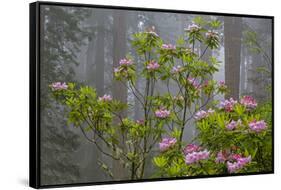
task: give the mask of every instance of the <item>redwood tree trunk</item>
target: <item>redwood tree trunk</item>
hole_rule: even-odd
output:
[[[239,98],[240,76],[240,72],[241,52],[241,48],[242,26],[242,18],[236,17],[224,17],[224,37],[225,59],[225,82],[228,87],[230,91],[230,93],[226,95],[226,98],[233,97],[234,99],[238,99]]]
[[[113,67],[117,67],[119,64],[119,60],[125,57],[126,49],[126,27],[127,29],[126,22],[126,13],[125,11],[121,11],[115,10],[113,16],[114,21],[113,22]],[[127,103],[127,87],[125,86],[120,82],[113,79],[113,85],[112,92],[113,98],[122,102]],[[127,175],[123,166],[119,161],[114,160],[113,163],[113,175],[116,181],[117,180],[124,179]],[[123,113],[119,113],[123,118],[127,115],[126,111],[121,112]],[[121,134],[119,139],[121,143],[121,146],[125,146],[122,141]],[[117,119],[116,122],[120,122]]]

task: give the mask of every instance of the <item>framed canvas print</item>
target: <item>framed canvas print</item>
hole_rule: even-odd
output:
[[[39,188],[132,182],[184,179],[273,173],[274,169],[273,80],[274,17],[266,16],[156,9],[45,2],[30,3],[30,187]]]

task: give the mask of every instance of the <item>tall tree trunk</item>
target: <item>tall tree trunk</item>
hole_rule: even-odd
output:
[[[86,54],[86,64],[85,69],[86,77],[85,77],[87,85],[94,86],[95,84],[95,80],[94,76],[95,70],[94,59],[95,53],[95,34],[91,35],[93,36],[88,37],[88,48]],[[95,24],[95,15],[93,12],[92,14],[88,21],[90,26]]]
[[[89,37],[88,43],[86,69],[86,83],[91,86],[95,87],[98,96],[102,96],[104,93],[104,67],[105,63],[104,59],[105,37],[104,25],[105,17],[102,12],[94,12],[89,20],[90,25],[94,25],[97,23],[96,27],[96,32],[93,36]],[[100,174],[104,172],[100,168],[98,164],[98,160],[103,160],[104,158],[98,149],[92,144],[89,143],[84,146],[85,148],[85,153],[86,161],[84,161],[85,165],[85,171],[88,177],[84,180],[89,180],[94,178],[96,180],[104,180],[105,175]],[[103,144],[99,141],[96,142],[100,145],[99,146],[103,147]]]
[[[95,79],[97,94],[98,96],[102,96],[104,93],[104,75],[105,59],[104,55],[105,41],[105,31],[104,27],[105,17],[104,13],[98,11],[96,19],[100,22],[97,23],[99,23],[97,27],[97,43],[96,41],[97,48],[96,46],[95,63],[96,67],[95,74]]]
[[[114,18],[113,25],[113,67],[117,67],[119,64],[119,60],[125,56],[126,48],[126,30],[127,26],[126,21],[126,12],[124,11],[115,10],[113,14],[113,20]],[[125,103],[127,103],[127,87],[122,84],[121,82],[113,80],[113,85],[112,92],[113,98]],[[123,164],[118,161],[114,160],[113,163],[113,175],[115,179],[116,180],[125,179],[126,175],[125,170],[123,166]],[[119,113],[123,118],[127,115],[126,111],[121,112],[123,113]],[[120,142],[122,142],[121,138],[121,134],[120,137]],[[125,146],[124,144],[120,146]]]
[[[244,95],[245,94],[246,86],[245,88],[246,80],[246,75],[247,69],[246,71],[247,57],[247,48],[244,46],[242,46],[242,56],[241,54],[242,59],[240,67],[240,95]]]
[[[225,60],[225,82],[228,87],[230,91],[230,93],[226,95],[226,98],[232,97],[236,99],[240,98],[239,97],[240,77],[240,72],[241,52],[241,48],[242,26],[242,18],[236,17],[229,17],[225,16],[224,19],[224,38]]]

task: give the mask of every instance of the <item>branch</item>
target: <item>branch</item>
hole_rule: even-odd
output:
[[[207,50],[209,46],[210,45],[207,45],[203,52],[198,59],[199,60],[203,57]]]
[[[111,154],[104,151],[103,150],[98,144],[96,141],[97,140],[93,140],[87,136],[86,132],[84,131],[81,125],[79,125],[80,130],[81,128],[82,133],[84,136],[89,142],[94,143],[99,150],[101,152],[105,155],[112,158],[112,159],[116,160],[120,160],[120,158],[117,158],[115,157]]]
[[[193,118],[197,111],[198,111],[207,105],[211,99],[215,97],[217,94],[218,93],[214,94],[213,96],[208,96],[207,100],[203,103],[205,104],[203,104],[197,109],[195,109],[191,116],[186,120],[185,119],[185,124],[190,120]]]

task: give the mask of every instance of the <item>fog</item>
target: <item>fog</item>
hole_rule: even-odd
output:
[[[41,98],[40,102],[41,116],[41,181],[43,185],[107,181],[115,180],[105,174],[99,163],[106,162],[111,167],[113,172],[119,175],[119,179],[126,179],[126,174],[123,174],[119,164],[114,162],[100,153],[94,145],[85,140],[80,130],[67,124],[66,119],[67,109],[54,101],[51,97],[48,85],[56,81],[74,82],[95,87],[98,95],[111,94],[114,98],[134,105],[122,115],[135,119],[142,119],[142,114],[140,105],[130,90],[120,83],[113,80],[113,68],[117,66],[120,59],[128,55],[132,56],[137,65],[137,72],[142,68],[141,60],[137,55],[130,43],[133,34],[137,32],[143,32],[154,25],[157,34],[167,43],[175,44],[179,36],[183,36],[184,30],[192,21],[196,17],[200,16],[206,20],[219,19],[222,23],[222,27],[218,30],[221,40],[221,47],[217,50],[207,50],[205,58],[211,55],[216,56],[220,62],[219,72],[213,75],[213,79],[225,81],[230,90],[228,97],[232,97],[236,99],[245,94],[254,96],[260,103],[271,99],[271,92],[270,88],[272,63],[271,47],[272,41],[271,20],[267,19],[206,15],[185,14],[105,9],[54,6],[42,6],[40,14],[41,56],[40,64]],[[197,133],[191,121],[184,134],[184,139],[191,140]],[[165,84],[157,81],[156,92],[160,94],[166,91]],[[138,77],[136,86],[140,91],[144,90],[144,79]],[[152,163],[148,163],[145,178],[150,178],[153,173]],[[205,47],[197,43],[195,47],[197,53],[204,51]],[[172,93],[177,89],[176,85],[171,88]],[[263,51],[257,50],[256,46],[260,47]],[[225,97],[219,96],[215,99],[222,99]],[[265,70],[268,72],[260,72]]]

